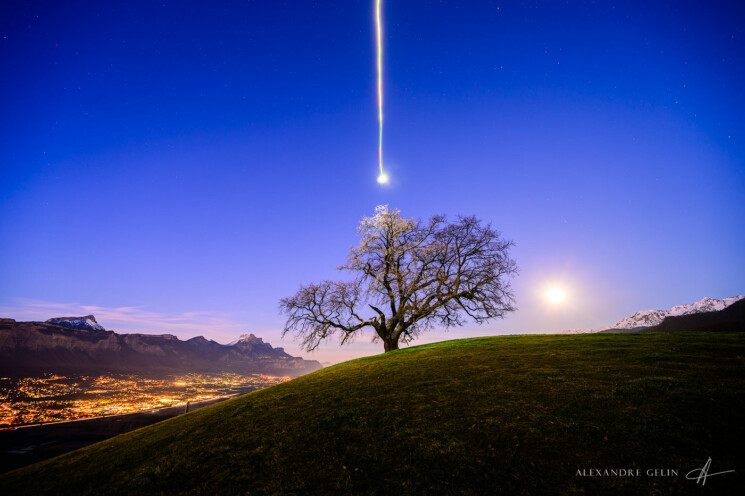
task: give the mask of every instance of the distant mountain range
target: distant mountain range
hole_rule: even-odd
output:
[[[659,324],[655,326],[641,329],[642,332],[673,332],[690,331],[694,330],[699,331],[745,331],[745,299],[741,298],[723,309],[715,311],[690,313],[678,315],[672,315],[668,316]]]
[[[695,303],[675,306],[667,310],[643,310],[621,319],[609,326],[593,329],[580,329],[563,331],[563,333],[621,332],[642,331],[665,331],[692,330],[699,327],[703,328],[712,325],[716,327],[731,327],[739,322],[742,326],[745,322],[745,317],[742,313],[745,309],[745,296],[739,295],[720,300],[706,297]]]
[[[322,368],[319,362],[293,357],[280,348],[275,348],[252,334],[245,334],[229,345],[223,345],[200,336],[184,341],[172,335],[122,334],[105,330],[92,315],[81,317],[57,317],[44,322],[17,322],[12,319],[0,319],[0,373],[7,375],[42,373],[92,373],[115,372],[147,373],[216,372],[258,373],[283,376],[298,376]]]

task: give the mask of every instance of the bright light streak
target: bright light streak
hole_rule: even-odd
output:
[[[383,131],[383,95],[382,72],[382,39],[381,16],[381,0],[376,0],[376,24],[377,46],[377,63],[378,83],[377,81],[378,97],[379,141],[378,157],[379,159],[379,172],[378,183],[383,184],[388,182],[388,178],[385,174],[383,168],[383,151],[382,147]]]

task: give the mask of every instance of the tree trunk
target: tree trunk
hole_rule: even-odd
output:
[[[383,340],[384,344],[384,351],[386,352],[390,351],[397,350],[399,349],[398,344],[398,340],[390,339],[385,339]]]

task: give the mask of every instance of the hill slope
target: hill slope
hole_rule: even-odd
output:
[[[437,494],[696,493],[726,493],[742,486],[745,396],[745,333],[691,333],[513,336],[452,341],[406,349],[337,365],[263,390],[163,422],[0,477],[5,493],[46,494]],[[709,455],[713,458],[711,472],[734,469],[738,472],[712,477],[703,489],[684,477],[692,469],[702,467]],[[641,468],[642,477],[581,477],[577,469]],[[677,469],[678,476],[646,476],[647,469]]]

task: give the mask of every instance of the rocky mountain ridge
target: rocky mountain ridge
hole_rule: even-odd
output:
[[[123,334],[105,330],[92,316],[54,318],[44,322],[17,322],[11,319],[0,319],[0,373],[7,374],[55,373],[76,371],[89,373],[110,372],[166,373],[175,372],[214,372],[261,373],[270,375],[297,376],[322,368],[319,362],[290,356],[281,348],[275,348],[252,334],[243,336],[233,345],[224,345],[200,336],[183,341],[173,335]]]
[[[630,329],[640,327],[651,327],[661,324],[666,317],[673,316],[679,316],[700,313],[719,311],[744,298],[745,296],[739,295],[720,300],[712,298],[706,297],[696,302],[689,304],[675,306],[667,310],[645,310],[637,312],[630,316],[619,320],[606,329]]]
[[[563,331],[568,334],[602,332],[617,330],[623,331],[640,330],[660,326],[667,318],[707,313],[719,312],[744,299],[745,295],[736,296],[720,299],[705,297],[698,301],[690,304],[677,305],[667,310],[643,310],[621,319],[610,325],[605,327],[590,329],[578,329]]]

